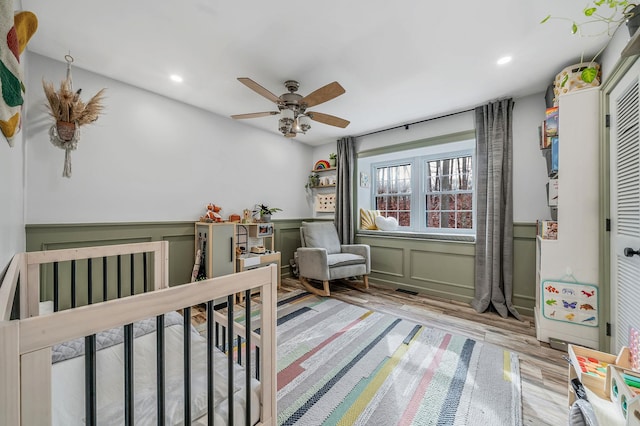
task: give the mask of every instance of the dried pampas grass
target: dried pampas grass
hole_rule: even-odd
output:
[[[52,84],[43,80],[43,87],[48,103],[49,112],[56,121],[70,122],[75,123],[79,126],[90,123],[96,120],[104,108],[102,104],[105,89],[102,89],[85,104],[80,98],[81,89],[73,93],[71,87],[71,81],[67,79],[61,82],[59,90],[56,92]]]

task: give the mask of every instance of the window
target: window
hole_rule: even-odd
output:
[[[375,209],[380,211],[383,216],[396,218],[399,222],[399,226],[407,227],[411,226],[411,199],[412,195],[411,186],[411,163],[389,166],[381,166],[376,168],[376,179],[375,186],[376,190],[375,203]]]
[[[473,171],[475,140],[464,140],[381,154],[359,159],[359,169],[371,175],[371,188],[360,188],[358,195],[359,207],[378,210],[383,216],[397,218],[399,226],[398,231],[429,234],[452,234],[475,235],[475,212],[474,175]]]
[[[426,206],[425,211],[427,228],[438,229],[473,229],[473,193],[472,156],[467,156],[457,157],[426,161],[425,166],[425,193]]]

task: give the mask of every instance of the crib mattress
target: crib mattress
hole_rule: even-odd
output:
[[[97,408],[98,423],[104,425],[124,425],[124,344],[118,344],[100,350],[96,352]],[[84,357],[80,356],[52,364],[52,391],[53,425],[68,426],[85,424],[84,412]],[[135,425],[156,425],[156,333],[154,331],[134,339],[134,379]],[[183,326],[172,325],[165,328],[165,412],[167,425],[182,425],[184,417],[183,372]],[[194,424],[206,424],[207,414],[206,339],[196,333],[191,333],[191,416]],[[215,347],[214,352],[214,378],[215,424],[226,425],[228,405],[227,384],[227,356]],[[246,378],[243,368],[234,363],[234,425],[245,425],[244,411],[246,394],[244,387]],[[255,424],[259,420],[260,412],[259,397],[260,383],[252,378],[251,393],[251,423]]]

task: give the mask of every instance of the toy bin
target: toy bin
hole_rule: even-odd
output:
[[[607,369],[607,387],[610,399],[618,412],[622,414],[626,422],[625,426],[640,426],[640,372],[628,370],[614,365],[609,365]]]

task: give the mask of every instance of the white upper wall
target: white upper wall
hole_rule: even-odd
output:
[[[24,251],[25,247],[24,220],[24,192],[23,165],[24,155],[23,130],[14,137],[14,146],[10,147],[4,135],[0,135],[0,237],[0,276],[4,267],[8,263],[15,253]]]
[[[10,147],[4,136],[0,134],[0,277],[3,270],[15,253],[25,251],[24,214],[24,196],[25,192],[23,174],[24,155],[23,130],[16,135],[13,140],[14,146]],[[26,55],[22,54],[20,59],[24,72],[27,72]],[[14,11],[21,10],[21,0],[13,0]],[[23,114],[27,111],[23,108]]]
[[[106,88],[105,111],[96,122],[82,127],[77,150],[72,152],[72,178],[61,177],[65,152],[50,143],[48,132],[53,122],[46,109],[41,80],[53,81],[55,88],[66,75],[66,64],[30,53],[28,129],[26,143],[27,178],[26,223],[70,223],[176,221],[195,220],[204,213],[205,203],[212,202],[221,206],[224,217],[260,203],[284,209],[275,218],[308,217],[304,186],[312,159],[312,148],[299,142],[253,128],[244,124],[78,68],[72,68],[73,89],[82,88],[82,99],[86,102],[101,88]]]
[[[550,210],[548,206],[546,187],[548,180],[546,161],[539,148],[539,138],[538,129],[545,117],[546,106],[544,96],[544,92],[526,97],[515,99],[513,123],[513,136],[514,140],[513,151],[513,222],[534,222],[539,219],[551,219]]]

